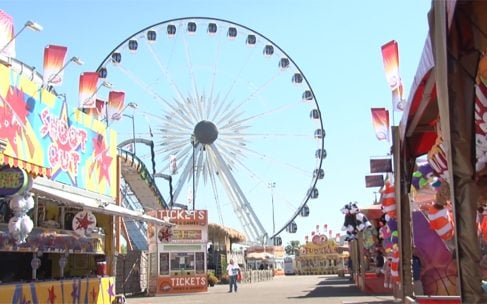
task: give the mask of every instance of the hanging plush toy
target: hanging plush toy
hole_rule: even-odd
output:
[[[351,203],[348,203],[341,209],[340,210],[345,217],[344,218],[344,223],[341,229],[342,231],[346,231],[347,235],[345,239],[346,241],[350,241],[356,238],[356,220],[355,215],[351,213]]]
[[[437,190],[441,184],[440,179],[436,175],[434,170],[429,163],[418,166],[418,170],[413,173],[411,183],[417,191],[418,191],[426,187],[430,187]]]
[[[362,231],[368,227],[372,226],[370,222],[366,216],[361,212],[356,202],[355,202],[351,204],[351,206],[350,213],[355,215],[356,225],[356,230],[358,231]]]
[[[10,220],[8,226],[9,234],[14,240],[16,244],[20,244],[25,243],[27,237],[33,228],[33,222],[27,214],[28,211],[34,207],[34,201],[31,194],[26,192],[27,193],[19,194],[15,195],[10,201],[9,207],[13,210],[14,216]]]

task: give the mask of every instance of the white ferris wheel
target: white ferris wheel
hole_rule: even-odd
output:
[[[165,197],[169,205],[185,205],[190,209],[207,209],[211,221],[243,231],[250,241],[280,243],[280,234],[296,232],[301,217],[308,215],[318,197],[318,182],[324,178],[323,161],[326,156],[324,145],[325,132],[320,109],[308,80],[292,59],[278,46],[269,39],[248,27],[226,20],[202,17],[188,17],[164,21],[145,28],[130,36],[112,50],[98,67],[100,77],[110,82],[113,87],[125,92],[125,102],[138,104],[134,112],[124,111],[126,117],[111,124],[119,133],[119,141],[127,143],[149,141],[154,143],[152,151],[136,145],[136,156],[154,170],[154,176],[171,177],[171,193]]]

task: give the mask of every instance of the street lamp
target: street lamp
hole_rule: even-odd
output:
[[[192,200],[193,210],[195,210],[195,199],[196,195],[195,190],[195,148],[198,143],[198,141],[195,136],[194,134],[191,135],[192,153],[192,192],[193,190],[192,197],[193,195]]]
[[[0,53],[3,53],[4,50],[20,35],[25,28],[28,28],[34,31],[39,32],[43,30],[43,27],[39,24],[35,22],[31,21],[27,21],[24,25],[8,42],[0,49]]]
[[[98,92],[102,86],[106,88],[110,89],[113,87],[111,83],[107,81],[103,81],[96,89],[88,98],[84,99],[81,105],[82,109],[83,108],[85,104],[86,106],[87,101],[91,100]],[[108,118],[107,120],[107,125],[108,123]]]
[[[122,114],[123,116],[128,117],[132,119],[132,129],[133,149],[133,154],[136,155],[136,151],[135,136],[135,127],[134,116],[132,115],[126,114]]]
[[[120,120],[123,112],[129,107],[135,110],[136,109],[138,108],[138,104],[133,102],[129,102],[128,104],[123,107],[121,111],[112,114],[110,118],[112,120]],[[109,101],[105,102],[105,119],[108,127],[109,124],[108,113],[108,102]]]
[[[67,67],[69,63],[73,62],[79,65],[83,65],[85,63],[78,57],[74,56],[68,60],[62,67],[62,68],[49,78],[46,84],[47,85],[48,85],[53,82],[60,73]]]
[[[273,189],[275,188],[276,184],[275,182],[269,182],[267,187],[271,189],[271,195],[272,211],[272,215],[273,231],[273,235],[275,232],[275,223],[274,206],[273,194],[274,190]]]

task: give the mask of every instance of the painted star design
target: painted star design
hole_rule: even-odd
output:
[[[64,123],[67,131],[70,128],[71,124],[68,114],[68,106],[66,101],[63,101],[59,115],[59,121]],[[71,147],[68,140],[58,140],[56,139],[55,143],[60,150],[65,151],[71,151]],[[77,185],[77,177],[73,168],[69,168],[66,172],[72,183],[72,185]],[[64,172],[60,165],[52,168],[52,178],[56,177],[60,174]],[[67,136],[67,133],[63,136]]]
[[[158,235],[159,239],[161,242],[164,241],[169,242],[173,234],[171,229],[167,227],[163,227],[165,228],[161,228]]]
[[[76,230],[80,229],[84,229],[85,231],[89,228],[87,227],[95,222],[93,221],[91,221],[88,217],[88,213],[86,212],[85,211],[84,216],[80,217],[76,217],[77,223]]]
[[[103,177],[105,178],[108,184],[110,184],[109,174],[109,170],[113,159],[111,156],[107,155],[108,149],[105,144],[104,137],[100,134],[93,139],[93,143],[94,151],[93,150],[94,157],[94,161],[90,168],[89,175],[91,176],[96,165],[100,166],[99,167],[99,181],[101,182]]]
[[[3,98],[3,105],[0,117],[2,136],[9,144],[12,148],[15,155],[19,154],[16,137],[21,137],[24,133],[24,129],[27,122],[27,117],[29,113],[29,106],[25,101],[23,92],[13,87],[9,87],[5,100]],[[24,136],[28,146],[30,155],[34,154],[34,147],[32,142],[28,136]]]
[[[107,290],[108,293],[110,297],[116,296],[115,295],[114,290],[114,285],[110,280],[109,282],[109,286]]]
[[[50,304],[54,304],[57,297],[55,293],[54,286],[50,286],[52,287],[48,288],[48,301]]]

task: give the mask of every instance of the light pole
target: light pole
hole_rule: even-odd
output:
[[[275,232],[275,223],[274,206],[273,194],[274,190],[273,189],[275,188],[276,184],[275,182],[269,182],[267,187],[271,189],[271,195],[272,211],[272,215],[273,231],[273,235]]]
[[[192,193],[192,200],[193,210],[195,210],[195,196],[196,198],[195,189],[195,147],[198,142],[197,141],[194,134],[191,135],[192,153]]]
[[[34,31],[39,32],[43,30],[43,27],[39,24],[35,22],[31,21],[27,21],[23,27],[0,49],[0,54],[3,53],[3,52],[21,33],[26,28],[28,28]]]
[[[136,155],[136,151],[135,136],[135,125],[134,116],[132,115],[126,114],[122,114],[123,116],[131,118],[132,122],[132,129],[133,149],[133,154]]]
[[[75,57],[70,58],[61,68],[60,70],[55,73],[55,74],[50,76],[46,83],[46,86],[49,86],[60,74],[72,61],[78,65],[83,65],[84,63],[79,57],[73,56]]]

